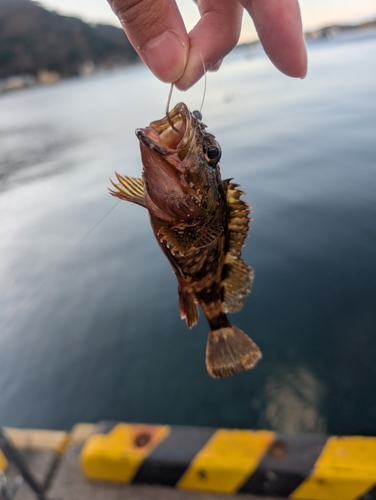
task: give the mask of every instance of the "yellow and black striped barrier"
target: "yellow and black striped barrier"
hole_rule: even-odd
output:
[[[184,489],[228,493],[249,493],[272,496],[289,497],[296,500],[376,500],[376,437],[333,437],[317,434],[283,435],[268,431],[235,430],[117,423],[104,423],[100,432],[88,438],[81,452],[81,467],[88,478],[95,480],[167,485]]]

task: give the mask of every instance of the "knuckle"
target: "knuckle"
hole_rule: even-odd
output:
[[[238,41],[240,32],[240,23],[238,27],[235,23],[230,23],[228,18],[225,14],[221,12],[217,12],[215,16],[212,16],[210,23],[211,32],[216,34],[217,39],[221,41],[222,50],[227,52],[233,49],[236,45]]]
[[[160,20],[160,13],[158,7],[158,2],[143,0],[109,0],[112,8],[119,19],[126,32],[131,31],[139,36],[144,37],[146,33],[149,39],[153,37],[153,33],[158,33],[160,29],[163,29]]]

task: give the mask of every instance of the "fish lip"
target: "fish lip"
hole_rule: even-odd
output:
[[[146,146],[151,149],[156,151],[160,154],[164,156],[168,156],[173,154],[177,151],[174,149],[168,148],[154,141],[149,137],[145,131],[145,129],[139,128],[135,129],[135,133],[140,142],[141,142]]]
[[[140,142],[148,148],[155,151],[162,156],[168,156],[178,152],[192,141],[192,127],[194,118],[185,103],[178,103],[166,116],[159,120],[151,122],[149,126],[144,128],[137,128],[135,132]]]

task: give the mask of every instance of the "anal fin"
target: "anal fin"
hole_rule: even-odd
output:
[[[111,180],[111,182],[116,190],[109,189],[110,194],[122,200],[128,201],[139,205],[145,207],[144,193],[144,189],[143,180],[140,178],[136,178],[125,176],[118,175],[115,171],[115,173],[119,182],[118,185]]]
[[[180,286],[178,290],[179,296],[179,301],[180,313],[181,319],[185,320],[188,327],[190,328],[196,325],[198,321],[198,308],[193,295],[185,290]]]

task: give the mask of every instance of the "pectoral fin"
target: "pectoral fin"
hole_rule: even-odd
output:
[[[166,242],[174,255],[177,252],[183,255],[188,251],[194,249],[201,249],[213,243],[223,232],[223,226],[218,223],[209,223],[205,225],[185,225],[184,227],[172,226],[163,226],[158,233],[161,242]]]
[[[109,189],[110,194],[122,200],[128,201],[139,205],[145,207],[144,194],[144,187],[143,182],[141,178],[136,178],[125,176],[124,177],[120,175],[115,172],[115,173],[119,182],[118,185],[111,180],[111,182],[116,190]]]

